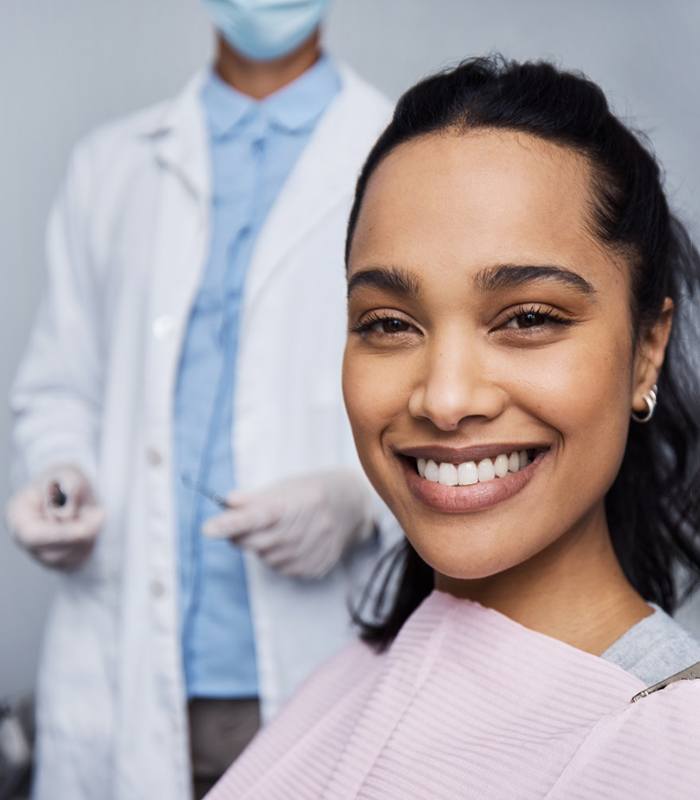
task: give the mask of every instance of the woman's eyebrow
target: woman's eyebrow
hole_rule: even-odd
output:
[[[414,298],[420,294],[420,284],[416,277],[404,269],[397,267],[377,267],[358,269],[348,281],[347,292],[348,298],[353,290],[361,286],[368,286],[392,292],[405,297]]]
[[[597,293],[593,285],[576,272],[560,266],[550,265],[524,265],[504,264],[486,268],[477,273],[474,277],[474,282],[477,288],[486,291],[495,291],[500,289],[517,287],[533,281],[549,280],[565,284],[588,296],[593,296]]]

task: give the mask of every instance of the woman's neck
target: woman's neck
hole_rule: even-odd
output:
[[[459,597],[468,598],[500,612],[524,626],[557,639],[592,654],[600,655],[632,626],[651,613],[651,609],[625,578],[613,549],[602,509],[578,529],[564,535],[549,547],[526,562],[496,575],[474,580],[462,580],[436,574],[436,588]]]

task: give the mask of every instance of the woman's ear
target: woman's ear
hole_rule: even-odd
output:
[[[632,409],[642,414],[647,410],[644,397],[658,381],[658,377],[664,361],[667,344],[671,333],[674,310],[674,305],[671,298],[665,297],[661,312],[655,323],[641,332],[637,347],[634,371]]]

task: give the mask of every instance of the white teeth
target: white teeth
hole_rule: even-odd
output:
[[[494,460],[494,467],[495,475],[500,478],[504,477],[508,473],[509,467],[509,458],[506,454],[501,454]]]
[[[448,486],[454,486],[458,484],[458,473],[457,468],[454,464],[442,462],[439,466],[439,474],[438,479],[439,483]]]
[[[417,469],[420,476],[429,481],[452,487],[459,485],[463,486],[472,485],[478,482],[492,481],[496,478],[504,478],[509,472],[514,473],[528,465],[530,461],[527,450],[499,454],[495,459],[485,458],[477,463],[473,461],[461,463],[457,465],[449,462],[437,462],[431,459],[417,458]]]
[[[478,476],[478,470],[475,462],[469,462],[461,463],[458,468],[458,479],[460,485],[469,485],[477,483],[479,479]]]
[[[477,464],[478,470],[479,481],[482,482],[493,480],[496,475],[493,461],[490,459],[483,459]]]

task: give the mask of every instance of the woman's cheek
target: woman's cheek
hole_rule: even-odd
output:
[[[558,433],[563,455],[571,456],[571,467],[581,474],[597,471],[604,483],[617,472],[624,450],[629,421],[628,405],[630,370],[620,366],[632,360],[628,349],[611,334],[572,340],[532,353],[533,358],[518,371],[514,371],[510,391],[517,404]]]
[[[402,390],[402,385],[405,381],[405,372],[402,377],[401,363],[405,360],[390,353],[367,353],[359,352],[354,348],[348,348],[345,357],[343,375],[343,387],[346,405],[351,422],[364,430],[373,431],[375,435],[397,414],[406,403]]]
[[[359,347],[350,345],[346,349],[343,368],[343,389],[347,411],[359,456],[364,468],[369,472],[373,471],[372,461],[382,457],[382,432],[407,409],[409,386],[406,359],[392,353],[362,352]]]

